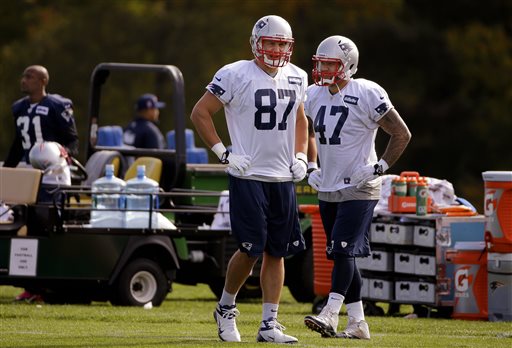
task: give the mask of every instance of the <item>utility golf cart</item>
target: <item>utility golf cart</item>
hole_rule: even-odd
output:
[[[89,127],[87,143],[87,159],[80,184],[57,190],[52,203],[44,204],[35,201],[42,174],[38,169],[0,168],[0,200],[9,204],[15,218],[13,223],[0,224],[0,284],[23,287],[42,295],[45,301],[51,303],[88,303],[92,301],[109,301],[113,304],[142,306],[150,301],[155,306],[160,305],[175,282],[186,284],[206,283],[218,297],[221,293],[228,259],[237,247],[228,227],[211,227],[215,214],[228,213],[219,209],[219,202],[227,187],[227,177],[221,164],[187,163],[190,130],[186,128],[184,81],[180,71],[176,66],[112,63],[100,63],[92,72],[89,106]],[[173,147],[164,150],[132,148],[117,144],[101,143],[99,135],[109,124],[104,121],[107,117],[100,112],[102,90],[107,81],[115,77],[141,73],[153,75],[157,86],[169,81],[171,87],[161,94],[170,95],[166,101],[172,115]],[[145,163],[148,176],[159,182],[161,191],[158,195],[161,204],[148,212],[148,225],[142,228],[131,228],[127,226],[93,227],[90,223],[91,208],[91,182],[104,175],[105,164],[115,164],[116,176],[126,179],[133,175],[134,166]],[[293,296],[299,301],[310,302],[314,299],[312,273],[312,251],[309,247],[306,251],[286,260],[286,282]],[[251,297],[260,295],[258,264],[239,295]],[[305,183],[298,183],[299,203],[315,203],[316,197]],[[311,246],[311,222],[306,218],[301,221],[306,240]],[[174,227],[162,227],[151,218],[155,214],[165,218]],[[17,191],[21,184],[28,190],[23,194]]]

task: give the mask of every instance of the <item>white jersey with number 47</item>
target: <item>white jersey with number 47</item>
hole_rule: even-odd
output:
[[[377,162],[377,157],[375,149],[375,139],[379,125],[377,123],[393,106],[385,90],[374,82],[364,79],[351,79],[343,89],[332,95],[327,87],[312,85],[307,88],[307,99],[305,103],[305,112],[314,122],[315,135],[320,165],[322,170],[322,182],[320,186],[320,192],[334,192],[349,186],[355,186],[349,181],[356,169],[367,164]]]
[[[299,105],[304,102],[307,85],[307,75],[305,71],[290,63],[280,69],[275,77],[271,77],[266,73],[253,61],[242,60],[222,67],[214,76],[211,82],[206,88],[224,104],[224,109],[232,146],[232,152],[238,155],[251,155],[251,165],[242,177],[267,181],[292,181],[292,174],[290,168],[294,156],[296,115]],[[236,176],[241,176],[238,172],[229,168],[229,173]]]

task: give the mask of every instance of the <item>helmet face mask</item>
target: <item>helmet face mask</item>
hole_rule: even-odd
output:
[[[319,57],[315,55],[313,58],[314,65],[312,75],[314,81],[316,85],[324,86],[328,86],[339,82],[345,80],[344,65],[340,59],[326,58]],[[335,69],[323,69],[323,64],[330,64],[335,63]]]
[[[344,80],[348,80],[356,73],[357,69],[359,54],[356,45],[348,38],[341,36],[331,36],[321,42],[313,59],[314,65],[312,73],[313,79],[316,85],[323,86],[328,86],[340,82]],[[322,63],[337,63],[337,68],[333,70],[329,69],[329,70],[322,69]]]
[[[290,60],[293,51],[294,41],[292,34],[291,28],[287,21],[278,16],[271,15],[264,17],[257,21],[253,28],[250,40],[252,51],[256,59],[268,67],[273,68],[285,66]]]

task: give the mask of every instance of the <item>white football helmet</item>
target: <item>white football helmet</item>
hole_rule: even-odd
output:
[[[44,172],[42,183],[59,184],[71,185],[71,179],[70,170],[68,162],[68,154],[65,148],[56,142],[44,141],[35,144],[29,152],[29,161],[34,168],[43,170]]]
[[[357,47],[352,40],[342,36],[336,35],[327,38],[320,43],[313,58],[314,65],[312,73],[313,79],[316,85],[327,86],[337,83],[343,80],[348,80],[356,73],[358,64],[359,54]],[[333,72],[327,71],[322,71],[322,63],[331,62],[338,63],[337,69]]]
[[[258,20],[254,26],[252,32],[250,39],[250,43],[254,57],[269,67],[284,67],[290,60],[293,50],[294,41],[291,28],[288,22],[281,17],[274,15],[268,15]],[[285,44],[284,49],[275,52],[272,50],[264,50],[263,45],[264,41],[272,41]]]

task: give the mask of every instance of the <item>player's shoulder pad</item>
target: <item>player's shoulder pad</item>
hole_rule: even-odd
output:
[[[251,61],[245,60],[240,60],[223,66],[222,68],[218,70],[217,74],[215,76],[227,77],[234,76],[241,74],[245,74],[247,72],[248,68],[252,63]]]
[[[379,84],[373,81],[366,79],[362,78],[358,78],[356,79],[352,79],[352,82],[358,85],[361,89],[365,89],[370,90],[379,89],[379,90],[383,89]]]
[[[47,100],[56,105],[62,106],[62,107],[66,109],[71,107],[72,109],[73,105],[71,99],[64,97],[58,94],[48,94],[47,96]]]

